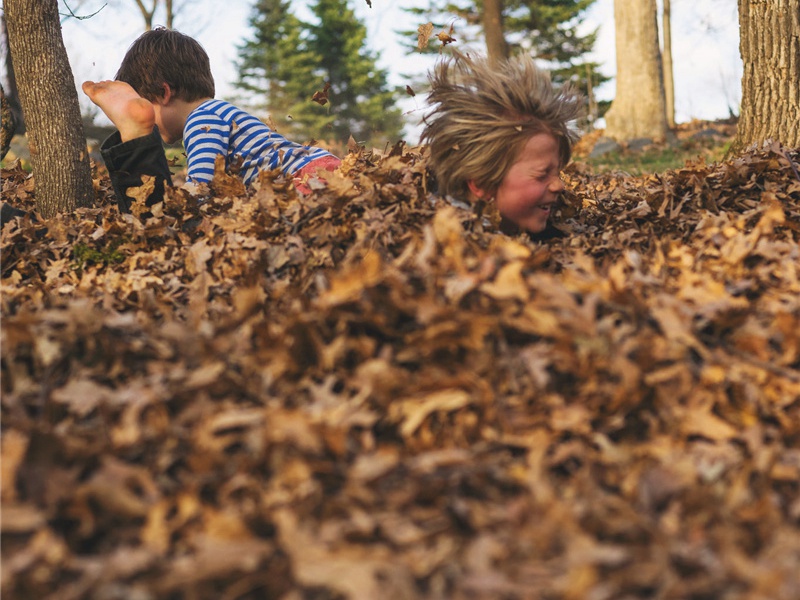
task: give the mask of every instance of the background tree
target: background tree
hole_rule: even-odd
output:
[[[366,142],[380,146],[386,143],[395,143],[401,134],[402,124],[401,112],[395,105],[396,91],[389,88],[387,72],[377,67],[377,57],[366,48],[367,34],[366,28],[356,17],[346,0],[317,0],[311,9],[319,21],[309,27],[311,51],[319,57],[323,78],[332,85],[329,94],[333,119],[329,126],[336,140],[346,140],[351,134],[359,143]]]
[[[150,4],[145,4],[144,0],[134,0],[136,5],[140,12],[144,20],[146,31],[153,29],[153,20],[159,6],[163,6],[165,20],[164,24],[167,28],[172,29],[174,24],[174,19],[173,0],[151,0]]]
[[[619,141],[646,138],[664,141],[668,131],[667,127],[661,57],[658,35],[656,0],[614,0],[614,13],[617,72],[615,97],[606,115],[606,135]]]
[[[309,139],[316,136],[314,132],[321,132],[332,120],[330,113],[319,104],[311,102],[314,91],[324,88],[324,83],[317,69],[317,57],[309,47],[306,24],[300,21],[291,11],[290,0],[259,0],[255,3],[249,22],[255,35],[239,47],[238,79],[235,86],[252,94],[255,100],[253,108],[266,110],[270,114],[271,124],[283,134],[296,139]]]
[[[11,142],[16,131],[16,124],[14,115],[9,101],[1,84],[0,86],[0,160],[4,159],[10,148]]]
[[[752,143],[772,139],[777,140],[791,147],[800,147],[800,0],[739,0],[740,50],[743,64],[741,112],[734,149],[740,149]]]
[[[21,106],[19,100],[19,95],[14,72],[13,61],[10,50],[5,14],[4,12],[0,12],[0,35],[2,35],[2,48],[3,64],[6,77],[6,84],[4,88],[4,101],[9,114],[4,113],[7,123],[9,119],[13,122],[13,130],[14,134],[21,135],[25,133],[25,126]]]
[[[228,0],[224,3],[205,0],[108,0],[104,2],[100,0],[65,0],[64,4],[70,12],[74,13],[78,9],[89,8],[104,10],[108,4],[108,9],[117,10],[127,10],[134,9],[142,18],[143,30],[148,31],[157,26],[164,26],[170,29],[177,28],[186,33],[193,34],[213,22],[213,17],[216,11],[233,2],[242,2],[247,0]]]
[[[487,49],[487,56],[490,60],[495,61],[509,58],[509,46],[505,38],[505,33],[503,9],[504,5],[503,0],[483,0],[483,12],[482,19],[484,35]]]
[[[316,20],[312,23],[303,21],[292,14],[288,0],[259,0],[254,7],[250,23],[256,35],[239,48],[239,88],[262,96],[273,121],[281,133],[300,139],[317,139],[344,145],[351,135],[359,142],[379,146],[396,141],[401,134],[402,120],[400,111],[395,105],[397,92],[389,88],[386,71],[377,67],[375,56],[366,49],[366,29],[349,7],[346,0],[318,0],[309,8]],[[313,101],[315,92],[324,92],[319,101]]]
[[[671,36],[671,0],[663,0],[662,13],[663,43],[663,69],[665,100],[665,107],[667,123],[668,128],[674,129],[676,125],[675,120],[674,72],[673,67]]]
[[[20,99],[25,118],[35,184],[37,207],[43,215],[48,216],[90,204],[94,198],[89,159],[81,119],[77,93],[66,51],[61,35],[57,0],[5,0],[4,8]]]
[[[412,8],[407,11],[415,15],[420,24],[430,20],[437,29],[448,28],[453,22],[457,24],[455,36],[459,45],[463,46],[475,43],[485,43],[487,56],[501,58],[523,51],[528,53],[550,70],[554,81],[560,84],[571,80],[588,98],[592,96],[592,90],[609,79],[601,74],[597,63],[586,60],[585,56],[592,51],[597,38],[597,29],[586,34],[578,32],[586,11],[596,0],[470,0],[432,0],[428,8]],[[408,39],[416,40],[416,33],[400,32]],[[608,102],[598,107],[599,117],[606,110]],[[438,52],[439,45],[433,44],[428,48],[428,52]]]

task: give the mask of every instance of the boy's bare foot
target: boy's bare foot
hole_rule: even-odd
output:
[[[99,82],[87,81],[82,84],[82,89],[92,102],[102,109],[119,131],[123,142],[148,135],[152,132],[155,121],[155,112],[151,103],[138,95],[136,91],[126,82],[105,80]]]

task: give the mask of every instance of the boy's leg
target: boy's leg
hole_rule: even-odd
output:
[[[13,219],[19,217],[23,217],[29,214],[28,212],[18,209],[4,202],[0,207],[0,227],[4,226],[5,224],[9,222]]]
[[[158,130],[155,126],[155,113],[152,104],[143,98],[127,83],[120,81],[104,81],[98,82],[86,81],[81,88],[116,126],[118,131],[103,142],[101,152],[108,170],[121,212],[130,212],[131,203],[135,198],[128,194],[128,190],[143,185],[142,176],[154,176],[156,189],[146,198],[146,205],[150,206],[162,199],[165,184],[171,184],[171,175]]]
[[[335,171],[341,164],[341,159],[333,155],[327,155],[314,160],[309,163],[294,173],[293,179],[297,190],[303,194],[307,194],[311,193],[311,189],[307,184],[308,179],[315,176],[319,170]]]
[[[145,205],[150,206],[162,200],[166,184],[171,186],[171,174],[158,130],[155,126],[149,135],[125,142],[121,141],[120,133],[116,132],[104,141],[101,147],[101,154],[107,167],[119,208],[121,212],[130,212],[130,207],[135,198],[127,192],[131,189],[143,185],[143,176],[151,176],[155,178],[155,186],[153,192],[146,198]]]

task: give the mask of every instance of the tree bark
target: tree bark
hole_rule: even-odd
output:
[[[483,26],[487,49],[487,56],[490,61],[494,62],[507,59],[509,55],[509,48],[504,36],[503,19],[502,13],[503,9],[503,0],[484,0]]]
[[[4,159],[7,154],[16,130],[16,125],[14,116],[9,102],[6,96],[2,85],[0,85],[0,160]]]
[[[661,57],[658,36],[656,0],[614,0],[617,74],[617,84],[616,95],[606,115],[606,135],[620,142],[639,138],[648,138],[658,141],[666,139],[667,127]]]
[[[93,189],[89,159],[84,136],[76,88],[61,34],[57,0],[5,0],[4,4],[10,45],[22,107],[27,126],[27,133],[35,184],[37,208],[45,216],[71,211],[77,206],[89,206],[93,199]]]
[[[15,124],[15,134],[20,135],[24,135],[26,130],[19,99],[19,95],[14,70],[13,61],[10,50],[10,45],[8,39],[8,33],[4,11],[0,16],[0,22],[2,25],[2,30],[3,42],[5,46],[4,51],[7,80],[8,86],[5,91],[6,99],[11,111]]]
[[[740,51],[743,62],[742,93],[742,103],[737,135],[732,149],[739,150],[751,144],[773,139],[793,148],[800,147],[800,0],[739,0]]]
[[[134,0],[141,13],[145,23],[145,30],[148,31],[152,30],[153,22],[154,15],[158,4],[158,0],[153,0],[151,9],[148,9],[144,4],[142,0]]]
[[[173,29],[174,25],[174,16],[173,0],[165,0],[166,24],[167,29]]]
[[[663,0],[662,16],[663,30],[663,57],[665,101],[665,108],[667,124],[670,129],[674,129],[676,124],[675,119],[674,75],[673,68],[673,61],[671,43],[671,0]]]

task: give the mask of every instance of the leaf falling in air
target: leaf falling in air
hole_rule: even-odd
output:
[[[331,87],[330,82],[326,81],[322,90],[315,91],[312,97],[312,101],[316,102],[323,106],[328,103],[329,100],[328,93]]]
[[[451,23],[449,29],[445,30],[444,29],[440,32],[436,36],[442,44],[442,48],[446,46],[457,41],[452,35],[454,31],[454,24]]]
[[[428,46],[430,37],[434,30],[434,25],[430,22],[419,26],[417,32],[418,35],[417,46],[420,51]]]

